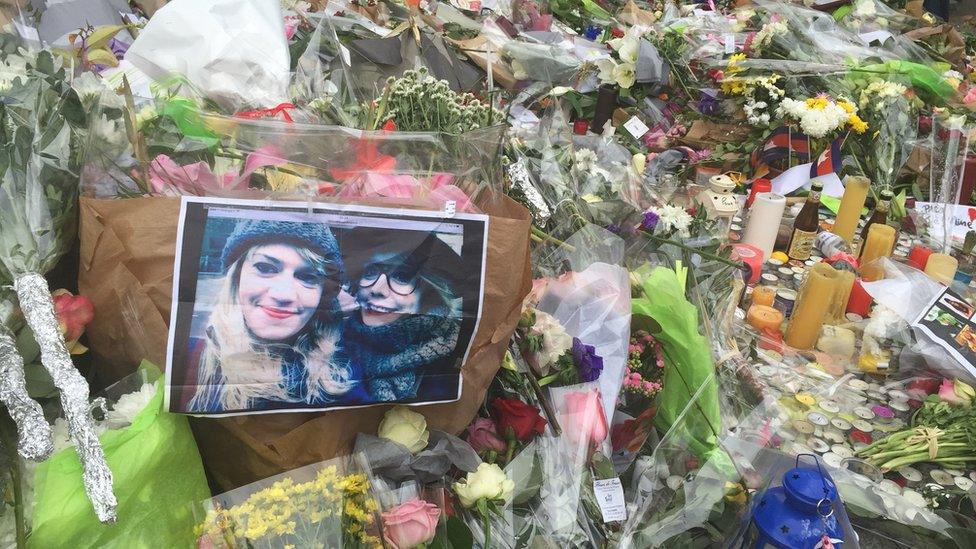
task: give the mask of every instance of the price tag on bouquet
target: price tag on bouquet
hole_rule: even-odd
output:
[[[624,494],[621,482],[619,478],[610,478],[612,479],[594,480],[593,488],[596,499],[600,507],[604,522],[606,523],[623,521],[627,519],[627,514]]]

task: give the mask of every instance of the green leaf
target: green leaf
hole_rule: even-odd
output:
[[[112,52],[106,49],[98,48],[98,49],[89,49],[87,56],[90,63],[104,65],[111,67],[118,67],[118,60]]]
[[[45,368],[39,363],[33,363],[25,365],[25,380],[29,396],[34,399],[43,398],[51,398],[58,394],[52,378]]]
[[[97,48],[104,48],[113,37],[126,28],[126,25],[108,25],[98,27],[85,39],[85,43],[89,50]]]
[[[446,528],[447,534],[447,539],[452,547],[459,548],[468,548],[473,547],[473,536],[467,525],[456,517],[452,516],[447,519],[447,524]]]

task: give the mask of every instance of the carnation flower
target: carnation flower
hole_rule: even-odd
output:
[[[686,234],[692,220],[691,215],[686,212],[683,208],[669,204],[663,206],[655,211],[660,217],[660,223],[666,232],[675,231],[682,234]]]
[[[144,383],[137,391],[123,395],[116,403],[111,410],[107,411],[103,422],[104,426],[109,429],[119,429],[127,427],[132,424],[135,418],[141,411],[145,409],[156,394],[156,385],[153,383]]]
[[[562,324],[551,315],[542,311],[536,311],[536,322],[529,331],[529,335],[542,336],[542,347],[536,354],[538,361],[539,368],[543,370],[542,375],[546,374],[551,366],[573,345],[573,339],[566,331]]]

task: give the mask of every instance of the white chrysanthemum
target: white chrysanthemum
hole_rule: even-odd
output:
[[[110,86],[107,81],[91,72],[85,72],[72,80],[71,85],[85,105],[92,105],[98,102],[105,108],[123,109],[125,105],[125,99],[113,89]]]
[[[157,386],[153,383],[146,383],[137,391],[121,396],[112,409],[106,413],[103,423],[107,429],[119,429],[127,427],[131,425],[136,416],[146,407],[155,395]]]
[[[596,153],[590,149],[582,148],[574,152],[574,167],[580,171],[588,171],[595,165],[598,160],[598,157]]]
[[[124,122],[118,119],[109,119],[106,115],[102,115],[97,118],[93,119],[91,125],[90,130],[96,139],[106,144],[117,146],[127,142],[128,138],[125,131]]]
[[[659,225],[666,231],[674,230],[680,233],[686,233],[692,221],[692,217],[683,208],[668,204],[655,210],[659,217]]]
[[[860,18],[869,18],[875,16],[877,12],[874,0],[855,0],[853,12],[853,16]]]
[[[529,335],[542,335],[542,347],[537,354],[539,366],[547,373],[549,368],[568,350],[572,347],[573,340],[561,323],[552,316],[544,312],[536,310],[536,322],[529,331]]]

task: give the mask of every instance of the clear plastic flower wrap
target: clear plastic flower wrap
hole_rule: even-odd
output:
[[[312,546],[345,547],[382,547],[378,501],[375,497],[368,469],[360,456],[352,455],[310,465],[235,489],[203,502],[194,510],[199,520],[196,532],[200,543],[210,547],[230,548],[243,547],[276,547],[290,544]]]
[[[289,198],[330,198],[352,201],[366,199],[394,204],[408,204],[440,210],[453,200],[457,212],[476,211],[473,202],[490,199],[502,184],[498,157],[504,125],[468,131],[458,135],[384,130],[367,132],[350,128],[265,119],[248,119],[205,112],[185,98],[160,99],[156,108],[151,108],[134,139],[111,151],[92,155],[82,182],[86,195],[100,197],[131,194]]]

